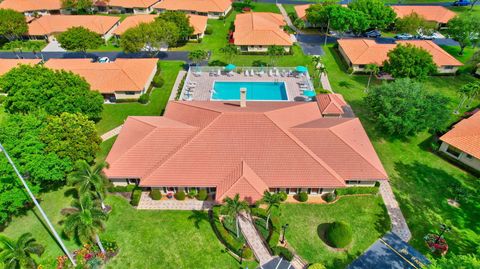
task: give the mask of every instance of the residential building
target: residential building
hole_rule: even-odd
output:
[[[194,14],[198,15],[207,16],[212,19],[218,19],[226,16],[231,10],[232,6],[232,2],[229,0],[162,0],[153,7],[160,12],[167,11],[183,11],[190,14]]]
[[[266,12],[250,12],[246,13],[236,15],[234,24],[235,28],[232,38],[232,43],[239,47],[241,52],[259,52],[264,53],[268,51],[268,47],[274,45],[283,47],[287,53],[289,52],[293,44],[292,39],[289,34],[284,31],[283,28],[286,24],[281,14],[278,14]]]
[[[414,6],[402,5],[400,6],[391,6],[397,15],[397,18],[402,18],[411,15],[412,13],[416,13],[428,21],[434,22],[440,25],[444,25],[450,20],[456,16],[456,13],[443,6]]]
[[[468,166],[480,172],[480,113],[478,112],[467,118],[462,120],[454,125],[452,129],[442,136],[440,138],[441,143],[440,151]]]
[[[19,12],[23,13],[27,16],[41,15],[60,14],[62,8],[62,4],[61,0],[4,0],[0,2],[0,9],[12,9]]]
[[[148,14],[154,11],[153,6],[160,0],[97,0],[94,4],[99,12],[105,12],[115,14],[122,14],[126,13],[133,14]]]
[[[50,59],[45,64],[46,67],[56,70],[63,70],[70,71],[85,78],[90,85],[92,90],[97,90],[107,99],[111,101],[122,99],[138,99],[142,94],[146,93],[150,85],[157,70],[157,59],[147,58],[149,59],[116,59],[115,61],[107,63],[92,62],[91,59]]]
[[[142,23],[150,23],[154,21],[157,15],[149,14],[144,15],[137,15],[129,16],[123,20],[117,28],[112,32],[116,36],[121,36],[125,31],[129,29],[137,26]],[[188,15],[191,26],[195,29],[190,39],[195,40],[200,39],[198,38],[203,38],[207,25],[208,17],[204,16],[190,14]]]
[[[205,101],[172,101],[168,103],[164,116],[128,117],[106,160],[110,167],[104,171],[114,185],[124,185],[128,183],[136,183],[145,189],[157,188],[164,193],[195,189],[206,189],[217,202],[221,202],[225,197],[240,194],[241,198],[253,203],[261,198],[265,190],[276,192],[284,191],[291,195],[304,191],[312,195],[319,195],[340,188],[357,185],[372,186],[377,181],[387,179],[387,175],[371,143],[358,118],[341,117],[333,118],[325,117],[322,113],[325,108],[317,102],[293,102],[247,101],[243,99],[239,102]]]
[[[310,4],[305,4],[303,5],[295,5],[294,8],[297,15],[299,19],[301,19],[307,21],[306,14],[306,10],[312,5]]]
[[[378,43],[374,40],[370,39],[340,39],[338,41],[340,53],[354,72],[364,72],[366,64],[375,64],[382,67],[384,61],[388,59],[388,52],[394,49],[399,44],[411,44],[415,46],[426,50],[432,55],[433,61],[437,66],[437,72],[440,74],[455,74],[459,67],[463,65],[463,64],[430,40],[399,40],[394,43]]]
[[[35,65],[40,63],[42,59],[0,59],[0,76],[3,75],[8,72],[12,69],[20,65]]]
[[[83,27],[89,29],[89,30],[101,35],[106,40],[110,38],[114,29],[120,24],[120,18],[113,16],[89,15],[56,15],[54,16],[42,16],[38,18],[32,18],[28,20],[28,36],[33,39],[47,39],[51,40],[55,38],[54,35],[64,32],[70,28],[75,27]]]

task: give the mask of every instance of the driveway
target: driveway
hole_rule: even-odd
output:
[[[42,50],[42,52],[66,52],[66,50],[62,48],[59,42],[55,40],[51,40]]]

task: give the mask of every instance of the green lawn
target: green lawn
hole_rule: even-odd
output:
[[[119,40],[118,40],[114,37],[110,37],[112,38],[108,39],[106,44],[104,44],[98,48],[93,50],[88,50],[89,52],[106,51],[122,51],[122,49],[119,45]]]
[[[24,52],[31,52],[35,50],[36,52],[40,52],[47,44],[47,42],[43,40],[26,40],[24,41],[18,40],[14,41],[8,42],[1,44],[0,42],[0,51],[19,51],[20,49]]]
[[[474,248],[480,244],[480,228],[477,223],[480,218],[480,203],[466,202],[459,208],[450,207],[447,203],[447,199],[452,197],[451,184],[456,183],[462,184],[471,191],[477,189],[477,179],[425,149],[425,144],[429,143],[431,135],[426,132],[404,141],[390,139],[375,129],[363,103],[364,92],[367,76],[345,74],[344,64],[336,52],[330,47],[326,49],[325,61],[330,81],[334,90],[342,94],[361,120],[390,177],[391,184],[414,237],[409,242],[424,253],[429,253],[422,239],[425,234],[432,230],[437,230],[439,223],[446,223],[453,227],[453,231],[445,236],[450,246],[450,253],[474,253]],[[461,99],[456,91],[460,86],[475,79],[469,75],[461,75],[459,76],[437,76],[428,78],[425,82],[426,90],[443,94],[451,99],[450,108],[452,112]],[[480,199],[478,192],[470,197],[471,202]],[[452,114],[451,123],[458,119]],[[474,105],[479,105],[478,99]],[[377,80],[372,84],[379,84]]]
[[[100,151],[97,153],[96,160],[97,163],[103,161],[104,161],[112,147],[118,136],[115,136],[103,142],[100,145]]]
[[[97,123],[97,130],[100,135],[122,124],[128,116],[161,115],[168,101],[174,83],[178,73],[183,67],[184,62],[176,61],[162,61],[161,63],[162,73],[165,83],[161,88],[155,89],[152,92],[150,98],[150,102],[146,105],[135,102],[129,103],[107,104],[104,105],[104,109],[102,115],[102,120]]]
[[[107,268],[157,268],[160,264],[162,268],[239,268],[238,262],[228,254],[224,252],[224,248],[216,237],[207,219],[206,215],[196,214],[190,211],[154,211],[146,210],[142,211],[133,209],[124,198],[117,196],[109,196],[106,202],[114,208],[109,216],[105,232],[100,236],[103,238],[116,240],[120,248],[120,253],[108,264]],[[56,257],[62,254],[61,250],[49,234],[37,217],[38,213],[35,209],[24,216],[15,218],[2,234],[15,238],[26,232],[31,232],[36,239],[46,247],[46,251],[39,261],[47,269],[55,269]],[[61,227],[58,223],[62,218],[59,210],[70,205],[71,198],[65,195],[63,189],[43,195],[42,204],[48,216],[52,219],[57,231],[61,231]],[[70,240],[65,240],[67,247],[71,250],[78,248],[77,244]],[[243,263],[250,268],[256,268],[256,262]]]
[[[329,268],[345,268],[351,261],[365,250],[374,242],[389,230],[389,218],[380,196],[351,196],[341,198],[336,203],[330,204],[285,204],[282,208],[282,224],[287,223],[289,224],[286,234],[286,238],[291,247],[293,247],[298,254],[310,263],[317,262],[321,262]],[[319,230],[324,230],[326,225],[334,221],[343,221],[347,223],[352,227],[353,233],[353,239],[351,244],[346,252],[333,250],[326,245],[319,235]]]

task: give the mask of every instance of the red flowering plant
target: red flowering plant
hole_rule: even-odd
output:
[[[107,262],[111,258],[115,256],[118,252],[118,247],[116,242],[110,241],[101,241],[104,246],[106,253],[102,253],[96,245],[93,246],[88,244],[85,245],[80,249],[73,252],[73,256],[77,263],[77,268],[82,268],[89,269],[98,268],[98,266]],[[67,255],[57,257],[57,269],[69,269],[74,268],[68,259]]]
[[[448,249],[448,245],[445,239],[442,237],[438,235],[434,234],[427,234],[424,238],[425,241],[430,250],[434,253],[441,254],[439,255],[444,255],[447,253]]]

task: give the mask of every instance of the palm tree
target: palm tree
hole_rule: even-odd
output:
[[[239,195],[240,194],[236,194],[233,199],[229,197],[226,197],[223,202],[226,203],[222,206],[224,211],[225,212],[230,216],[234,218],[235,218],[236,222],[237,238],[239,237],[239,223],[238,218],[240,214],[243,210],[248,212],[250,210],[249,205],[246,201],[241,201]]]
[[[275,45],[272,45],[268,47],[268,51],[267,52],[270,57],[272,65],[273,66],[275,66],[279,57],[285,54],[285,50],[283,47]]]
[[[80,199],[74,201],[71,208],[62,209],[62,214],[66,216],[63,221],[65,234],[69,237],[75,236],[81,243],[88,243],[92,242],[98,245],[102,253],[106,253],[97,233],[104,230],[104,222],[107,218],[107,216],[103,210],[99,207],[98,202],[94,201],[89,195],[80,196]]]
[[[30,233],[24,233],[15,241],[5,236],[0,235],[0,261],[4,266],[5,269],[10,269],[23,268],[34,269],[38,267],[35,261],[31,256],[34,255],[40,256],[44,253],[44,248],[41,244],[37,243]]]
[[[273,208],[278,208],[281,202],[281,198],[279,194],[273,194],[266,190],[265,190],[264,194],[260,202],[267,205],[267,211],[266,209],[267,214],[266,227],[268,230],[268,225],[271,214],[272,207]]]
[[[100,199],[102,209],[105,210],[104,198],[106,194],[106,190],[105,186],[108,184],[108,180],[106,176],[103,171],[109,165],[105,162],[101,162],[92,167],[86,162],[86,161],[82,160],[77,162],[76,166],[76,170],[69,175],[68,180],[69,184],[76,187],[80,195],[84,195],[92,192],[96,198]]]
[[[371,80],[373,75],[375,75],[379,73],[379,66],[375,64],[367,64],[365,67],[365,71],[370,74],[369,77],[367,84],[366,90],[364,91],[368,92],[370,86]]]
[[[462,97],[461,101],[454,112],[454,114],[458,114],[460,109],[464,106],[465,102],[465,101],[469,100],[469,104],[466,106],[469,107],[471,103],[476,97],[479,94],[480,90],[480,83],[478,82],[472,82],[467,84],[466,84],[459,88],[459,92]]]

